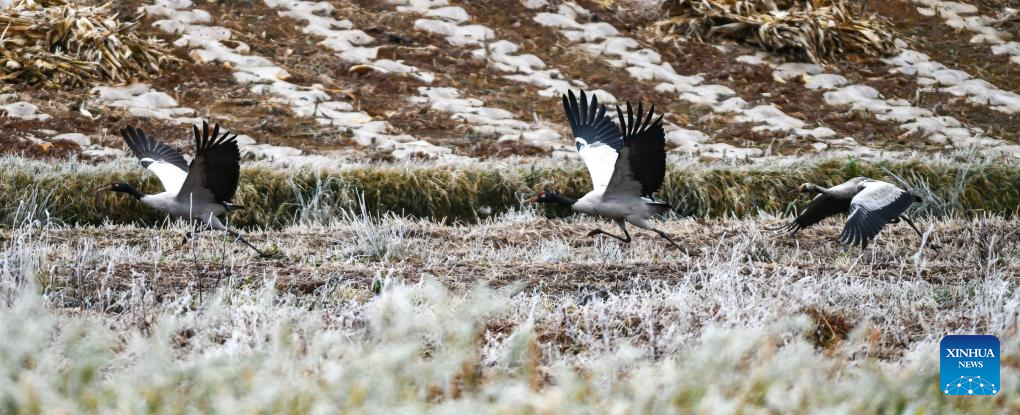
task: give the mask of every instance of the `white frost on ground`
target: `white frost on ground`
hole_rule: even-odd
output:
[[[59,133],[56,131],[48,129],[38,129],[33,132],[13,137],[16,140],[33,144],[42,148],[47,148],[54,143],[64,142],[67,143],[72,143],[79,147],[79,155],[87,159],[98,159],[107,160],[122,157],[125,152],[119,149],[106,147],[100,144],[94,144],[89,136],[81,133]],[[43,137],[38,137],[34,134],[40,134]],[[0,96],[0,101],[2,101],[3,96]]]
[[[761,149],[736,147],[727,143],[709,143],[709,137],[701,131],[686,129],[670,124],[665,126],[667,143],[675,147],[671,152],[707,158],[722,159],[742,159],[750,157],[762,157],[764,153]]]
[[[441,87],[418,87],[419,96],[409,98],[412,103],[427,105],[434,110],[453,114],[452,118],[462,120],[468,124],[473,131],[483,134],[499,136],[499,141],[516,140],[523,139],[525,143],[549,149],[566,147],[558,132],[546,127],[538,127],[534,124],[514,119],[513,113],[503,109],[484,106],[484,102],[478,99],[463,97],[462,92],[455,88]]]
[[[305,156],[301,150],[292,147],[278,146],[267,144],[259,144],[251,137],[243,134],[239,134],[236,139],[242,154],[250,155],[258,159],[264,159],[275,162],[279,162],[289,164],[296,164],[301,165],[306,164],[304,159],[310,156]]]
[[[324,124],[358,125],[372,121],[368,114],[352,111],[350,103],[333,101],[321,86],[303,87],[287,82],[291,74],[264,57],[250,54],[250,48],[243,42],[231,40],[230,30],[222,27],[200,25],[195,23],[209,23],[213,18],[202,9],[183,10],[191,5],[191,0],[160,0],[157,5],[143,7],[149,14],[169,17],[153,25],[168,32],[182,34],[174,44],[179,47],[193,47],[192,58],[200,62],[220,62],[228,64],[233,68],[235,80],[243,84],[250,84],[253,92],[269,95],[273,101],[289,105],[298,117],[315,117],[317,121]],[[228,40],[232,47],[223,42]]]
[[[220,62],[230,66],[234,71],[234,77],[241,84],[250,85],[251,92],[267,95],[271,101],[288,105],[297,117],[313,117],[320,124],[350,128],[355,141],[364,146],[369,146],[382,150],[399,150],[401,146],[413,143],[414,148],[419,151],[423,147],[415,138],[405,134],[397,135],[389,134],[390,126],[384,121],[375,120],[369,114],[354,110],[351,103],[333,100],[323,89],[322,85],[302,86],[288,82],[290,74],[267,58],[252,54],[247,43],[231,39],[231,31],[225,27],[205,25],[212,22],[212,16],[206,11],[192,8],[192,0],[157,0],[155,4],[141,7],[148,14],[167,17],[152,24],[167,32],[182,35],[174,43],[175,47],[192,47],[191,57],[199,62]],[[311,19],[312,26],[324,24],[313,11],[310,15],[300,14],[302,18]],[[427,154],[441,156],[449,153],[443,148],[435,145]],[[287,152],[272,150],[273,157]],[[294,159],[302,156],[290,156]],[[310,11],[299,8],[295,10]],[[303,161],[294,160],[297,164]]]
[[[987,136],[981,128],[964,126],[959,120],[949,116],[939,116],[927,109],[914,106],[909,101],[902,99],[887,99],[876,89],[867,85],[853,84],[840,74],[825,73],[822,67],[808,63],[781,63],[765,53],[759,53],[749,57],[743,57],[736,59],[745,63],[767,65],[774,68],[773,76],[781,82],[799,80],[809,89],[825,91],[823,96],[826,104],[836,106],[848,106],[853,110],[873,113],[878,120],[896,122],[906,134],[915,133],[936,144],[951,145],[957,148],[977,148],[988,152],[1010,154],[1016,154],[1020,146],[1008,145],[1001,140]],[[916,73],[920,70],[906,59],[897,70],[904,71],[911,70]]]
[[[973,77],[965,71],[951,69],[940,63],[931,60],[928,55],[914,50],[904,49],[900,54],[888,59],[883,59],[884,62],[897,67],[891,71],[918,77],[917,82],[929,90],[944,92],[966,99],[970,103],[981,106],[987,106],[995,110],[1009,114],[1020,112],[1020,95],[1013,92],[1000,89],[987,81]]]
[[[122,86],[102,86],[93,88],[91,93],[97,95],[96,103],[102,106],[124,108],[131,114],[139,117],[160,119],[179,124],[197,125],[202,123],[203,119],[195,116],[197,112],[190,108],[179,107],[177,102],[167,94],[155,90],[144,84],[137,83],[132,85]],[[303,151],[294,148],[273,146],[264,144],[256,144],[254,140],[246,136],[241,136],[238,140],[239,147],[243,153],[251,154],[257,158],[263,158],[274,161],[284,162],[288,160],[286,156],[293,157],[296,162]],[[96,152],[92,151],[92,157],[99,157]],[[103,153],[103,157],[111,155]]]
[[[389,0],[400,5],[398,11],[422,14],[428,17],[416,21],[416,28],[446,37],[453,46],[477,45],[481,47],[471,52],[474,58],[486,61],[491,68],[508,74],[503,77],[518,82],[523,82],[543,88],[538,95],[556,98],[571,88],[589,89],[582,80],[568,80],[559,70],[548,68],[545,62],[533,54],[518,54],[519,45],[506,39],[495,40],[494,31],[482,25],[465,25],[472,18],[462,7],[448,6],[447,0]],[[420,96],[411,99],[416,102],[429,104],[434,109],[453,113],[455,118],[465,119],[475,131],[501,135],[500,140],[512,140],[521,137],[528,144],[556,150],[556,155],[575,157],[572,146],[564,144],[555,131],[543,126],[535,126],[512,118],[512,113],[501,109],[483,107],[484,102],[471,98],[463,98],[461,92],[451,88],[419,88]],[[678,152],[694,153],[713,158],[762,154],[760,149],[739,149],[727,144],[705,144],[703,140],[691,140],[672,141]],[[667,124],[666,128],[674,132],[674,136],[708,138],[704,133]],[[610,104],[617,102],[617,98],[605,90],[597,89],[590,92],[599,98],[600,102]],[[533,8],[545,6],[545,1],[531,1],[522,3],[525,7]]]
[[[46,398],[11,398],[6,407],[25,412],[42,399],[51,412],[70,413],[86,405],[104,413],[151,407],[155,396],[166,412],[215,412],[223,408],[247,408],[247,412],[271,412],[300,403],[321,413],[533,413],[646,413],[671,413],[874,413],[1005,413],[1018,402],[1014,390],[1020,378],[1015,364],[1002,366],[1004,393],[994,399],[945,399],[935,386],[939,339],[951,333],[987,333],[1002,338],[1002,361],[1015,362],[1018,356],[1016,266],[1020,259],[1013,234],[1019,223],[997,217],[969,221],[924,219],[933,239],[952,237],[947,255],[914,250],[918,242],[905,226],[886,228],[872,250],[859,255],[815,235],[796,242],[763,229],[780,218],[764,215],[742,220],[664,221],[663,230],[687,241],[698,257],[686,258],[647,232],[635,232],[631,246],[607,238],[583,239],[581,231],[604,225],[591,218],[550,221],[531,209],[490,218],[477,225],[445,224],[393,215],[348,214],[276,231],[251,230],[250,239],[278,244],[286,261],[253,261],[250,253],[211,233],[201,234],[190,249],[175,249],[186,224],[151,229],[132,226],[13,226],[0,250],[5,263],[1,280],[0,337],[5,339],[4,373],[18,373],[5,394]],[[816,340],[832,320],[847,334],[826,347]],[[77,275],[95,285],[74,298],[57,288],[72,286]],[[189,254],[203,251],[202,268],[190,273]],[[828,222],[807,233],[838,234],[838,224]],[[45,269],[49,292],[30,283]],[[371,273],[381,288],[378,295],[367,294]],[[128,282],[113,281],[112,270],[125,270]],[[951,272],[970,269],[974,277],[952,278]],[[185,269],[171,275],[162,265]]]
[[[825,127],[808,129],[803,121],[785,114],[776,107],[768,105],[753,106],[735,95],[733,90],[723,85],[703,83],[704,79],[700,75],[686,76],[678,74],[670,64],[662,61],[660,54],[650,48],[642,48],[635,39],[618,35],[619,31],[607,22],[578,23],[577,18],[591,13],[571,1],[559,5],[557,13],[540,12],[533,20],[542,25],[557,28],[569,40],[579,42],[582,49],[590,55],[604,59],[609,65],[626,69],[632,77],[644,81],[659,81],[656,91],[675,93],[684,101],[711,107],[716,113],[736,113],[732,121],[758,124],[752,130],[782,131],[804,137],[821,138],[834,136],[835,132]]]
[[[570,89],[581,89],[588,90],[606,104],[610,104],[618,102],[616,97],[602,89],[590,89],[584,81],[576,79],[570,80],[557,69],[547,67],[544,61],[532,54],[516,54],[520,48],[516,43],[506,40],[497,40],[471,52],[474,58],[487,61],[491,68],[507,73],[504,78],[514,81],[533,85],[543,89],[538,92],[539,96],[558,97]]]
[[[586,88],[585,84],[579,81],[569,82],[557,69],[548,69],[541,59],[531,54],[515,54],[520,46],[505,40],[492,41],[495,36],[493,30],[483,25],[464,23],[472,19],[466,10],[458,6],[449,6],[447,0],[388,0],[397,6],[399,12],[414,13],[426,16],[415,21],[415,29],[442,36],[453,46],[480,46],[471,53],[475,59],[484,60],[494,69],[508,73],[505,77],[514,81],[528,83],[544,88],[539,94],[545,96],[556,96],[572,88]],[[526,144],[549,149],[561,149],[568,146],[558,133],[542,123],[531,123],[515,119],[512,112],[499,108],[485,107],[483,101],[465,96],[464,92],[452,87],[430,88],[419,88],[419,95],[411,98],[412,102],[428,105],[435,110],[451,113],[454,119],[463,120],[475,132],[498,135],[500,141],[521,140]],[[604,90],[595,90],[595,94],[605,103],[616,102],[616,98]]]
[[[91,145],[91,139],[87,135],[80,133],[65,133],[56,135],[49,140],[56,142],[62,141],[65,142],[70,142],[76,144],[81,147],[86,147]]]
[[[17,99],[17,94],[0,94],[0,116],[15,118],[26,120],[37,120],[42,121],[50,118],[50,115],[40,112],[37,106],[28,102],[22,101],[12,102]]]
[[[81,152],[81,156],[93,159],[102,159],[106,160],[119,158],[124,156],[125,154],[123,150],[106,147],[95,144],[86,149]]]
[[[354,29],[351,20],[337,20],[331,16],[335,10],[332,4],[325,2],[316,2],[297,0],[264,0],[269,7],[281,9],[279,15],[308,23],[302,30],[305,33],[324,38],[319,44],[338,52],[341,58],[352,63],[366,65],[379,72],[386,73],[406,74],[429,84],[435,79],[435,74],[401,62],[388,59],[377,59],[379,47],[363,46],[373,43],[375,39],[361,30]]]
[[[958,30],[965,30],[975,33],[970,40],[971,43],[986,43],[991,45],[992,52],[997,55],[1005,54],[1009,56],[1012,63],[1020,64],[1020,42],[1011,39],[1011,35],[996,29],[993,25],[997,19],[978,14],[979,10],[975,5],[950,1],[936,0],[911,0],[915,3],[921,4],[926,7],[918,7],[918,13],[927,16],[941,16],[948,26]]]
[[[180,107],[175,99],[167,94],[156,90],[145,84],[137,83],[131,85],[121,86],[99,86],[92,89],[90,93],[96,96],[95,103],[101,106],[120,108],[135,116],[147,118],[154,118],[180,124],[196,124],[201,122],[201,118],[195,118],[196,111],[190,108]]]

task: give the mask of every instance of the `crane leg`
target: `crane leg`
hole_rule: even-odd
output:
[[[911,219],[905,216],[901,216],[895,220],[897,220],[901,218],[918,234],[919,238],[923,239],[923,233],[919,229],[912,221]],[[928,245],[934,250],[938,251],[939,247],[933,243]]]
[[[602,230],[598,228],[591,231],[586,235],[590,237],[595,236],[599,234],[604,234],[610,236],[619,240],[625,243],[630,243],[632,239],[631,238],[625,226],[625,222],[622,220],[615,220],[616,224],[620,227],[626,237],[621,237]]]
[[[683,250],[683,248],[678,245],[670,236],[663,231],[654,228],[650,229],[655,232],[660,236],[665,239],[675,247],[678,249]]]
[[[240,233],[236,231],[231,229],[227,229],[227,232],[235,237],[236,241],[240,241],[258,253],[260,257],[268,258],[274,256],[276,252],[272,253],[267,253],[259,249],[245,239]]]
[[[182,246],[188,243],[192,238],[198,234],[207,230],[212,229],[208,226],[203,225],[202,227],[189,231],[185,234],[183,239],[180,245]]]

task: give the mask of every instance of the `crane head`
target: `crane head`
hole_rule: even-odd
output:
[[[116,182],[100,188],[94,192],[98,193],[106,191],[114,191],[114,189],[121,183],[117,182]]]
[[[805,183],[795,188],[788,193],[793,194],[816,194],[821,193],[821,189],[818,185],[811,183]]]
[[[548,201],[548,198],[547,191],[542,191],[537,194],[537,195],[532,197],[525,200],[524,203],[544,203]]]
[[[805,183],[789,191],[788,193],[792,194],[796,194],[809,193],[814,185],[810,183]]]
[[[122,182],[115,182],[96,190],[96,192],[109,191],[121,191],[126,190],[127,184]]]

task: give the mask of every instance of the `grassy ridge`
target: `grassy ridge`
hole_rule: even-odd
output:
[[[476,219],[484,206],[497,213],[519,205],[519,197],[545,188],[578,197],[591,189],[586,170],[580,164],[543,162],[530,165],[484,163],[468,166],[368,165],[327,170],[299,169],[281,170],[258,164],[244,168],[236,201],[248,208],[231,215],[233,225],[278,227],[297,222],[326,220],[346,209],[358,209],[363,196],[365,208],[372,213],[392,211],[414,216],[470,221]],[[679,214],[699,217],[742,216],[764,212],[787,213],[806,201],[786,193],[803,181],[831,185],[859,175],[889,180],[908,188],[927,199],[922,210],[937,215],[989,212],[1011,216],[1020,202],[1020,166],[1014,163],[912,159],[901,161],[865,162],[833,158],[777,162],[770,165],[705,165],[688,163],[672,166],[659,196],[673,204]],[[162,191],[156,178],[130,163],[84,164],[73,161],[57,164],[8,157],[0,160],[0,198],[7,201],[0,212],[5,223],[10,223],[20,204],[34,205],[34,212],[46,212],[52,217],[70,223],[97,224],[107,220],[117,224],[137,220],[151,224],[165,220],[165,216],[134,203],[125,195],[93,192],[102,185],[119,180],[134,184],[146,194]],[[549,210],[551,217],[568,213],[564,210]]]

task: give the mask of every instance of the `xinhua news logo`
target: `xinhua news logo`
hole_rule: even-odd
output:
[[[990,335],[947,335],[940,341],[940,387],[946,395],[995,395],[1000,389],[1000,343],[997,337]]]

